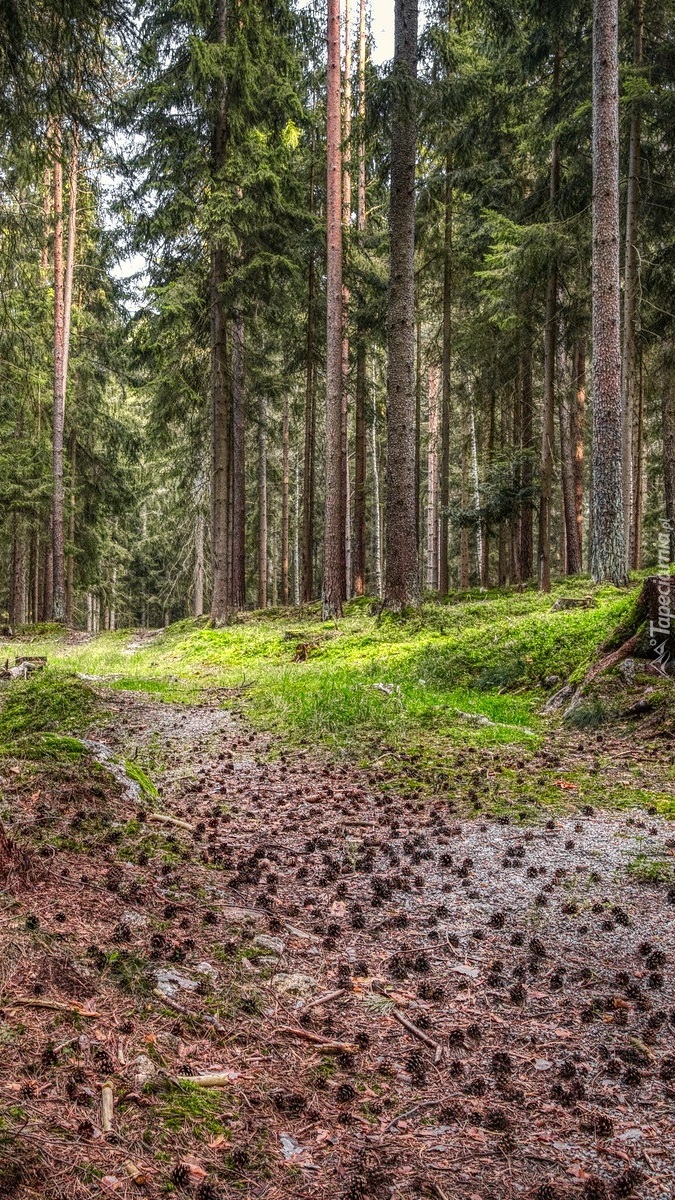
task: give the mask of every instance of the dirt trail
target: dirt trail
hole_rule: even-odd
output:
[[[636,812],[613,817],[587,811],[522,829],[503,822],[455,821],[443,800],[419,805],[375,792],[361,773],[314,763],[307,755],[268,757],[269,743],[217,708],[170,705],[113,692],[114,720],[91,733],[132,762],[148,765],[161,793],[142,807],[106,795],[102,839],[95,855],[64,835],[43,882],[2,910],[4,1039],[2,1101],[22,1104],[28,1120],[19,1144],[28,1164],[8,1195],[58,1197],[161,1195],[168,1183],[204,1200],[238,1191],[257,1197],[447,1197],[480,1200],[628,1195],[671,1198],[675,1166],[672,1120],[675,1096],[674,895],[631,881],[625,866],[647,850],[667,858],[674,849],[667,822]],[[11,1003],[18,995],[81,1004],[101,1014],[92,1019]],[[82,795],[51,797],[71,833],[88,827]],[[101,1135],[100,1089],[110,1076],[116,1101],[113,1135]],[[171,1079],[219,1072],[227,1084],[217,1092],[177,1087]],[[38,798],[24,797],[24,826],[40,820]],[[24,932],[28,910],[40,932]]]

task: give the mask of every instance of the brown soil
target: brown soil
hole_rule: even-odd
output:
[[[287,1197],[423,1197],[493,1200],[671,1196],[675,1165],[672,1123],[675,1094],[675,892],[639,883],[625,868],[640,854],[669,860],[674,847],[666,821],[635,810],[615,816],[586,810],[518,829],[507,821],[456,821],[445,800],[414,802],[378,792],[358,771],[313,762],[307,754],[269,758],[270,745],[217,708],[167,705],[115,692],[113,720],[91,735],[141,763],[152,760],[161,798],[134,803],[94,765],[88,778],[64,768],[38,780],[19,765],[1,781],[14,813],[7,832],[34,851],[35,875],[13,876],[0,908],[0,1195],[49,1200],[148,1195]],[[216,1091],[182,1087],[175,1078],[222,1072],[227,1086]],[[101,1128],[101,1092],[109,1080],[116,1100],[111,1134]],[[157,974],[174,989],[172,1010],[156,992]],[[169,814],[193,828],[150,820],[153,813]]]

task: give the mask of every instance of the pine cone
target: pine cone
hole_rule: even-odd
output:
[[[639,1169],[632,1167],[625,1170],[614,1182],[613,1187],[613,1191],[616,1196],[622,1198],[629,1197],[642,1181],[643,1177],[642,1173]]]
[[[179,1163],[171,1170],[170,1178],[175,1187],[183,1189],[188,1187],[190,1180],[190,1173],[189,1169],[186,1165]]]

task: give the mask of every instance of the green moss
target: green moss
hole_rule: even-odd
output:
[[[99,704],[94,692],[87,684],[72,675],[46,669],[22,681],[16,681],[4,686],[0,692],[0,753],[33,759],[49,757],[73,760],[85,753],[82,743],[64,733],[71,734],[86,727],[97,713]]]
[[[226,1132],[224,1121],[232,1113],[232,1098],[222,1089],[204,1088],[185,1081],[171,1087],[160,1105],[155,1111],[160,1126],[172,1133],[188,1132],[193,1136],[215,1135]]]
[[[158,798],[159,794],[157,789],[145,772],[138,764],[129,761],[125,761],[125,770],[128,777],[136,782],[140,787],[143,794],[150,798],[154,799]]]
[[[642,853],[635,856],[627,865],[627,871],[636,882],[647,884],[671,884],[675,882],[675,872],[672,863]]]

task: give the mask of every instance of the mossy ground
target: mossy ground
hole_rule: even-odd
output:
[[[206,619],[181,621],[164,631],[107,633],[94,638],[55,636],[53,626],[37,632],[40,648],[49,658],[50,670],[18,692],[0,716],[0,737],[25,735],[33,692],[39,700],[35,710],[46,729],[77,729],[95,701],[91,688],[72,672],[114,688],[139,691],[169,702],[215,702],[244,715],[248,723],[276,734],[271,752],[295,745],[346,758],[369,770],[380,785],[415,796],[446,794],[464,809],[502,814],[518,807],[523,819],[542,805],[562,809],[581,797],[588,803],[616,806],[647,804],[669,812],[674,802],[668,768],[656,780],[643,778],[639,763],[622,770],[622,783],[608,791],[604,775],[570,748],[582,739],[587,742],[618,719],[626,702],[624,681],[614,678],[592,691],[564,733],[565,771],[536,758],[559,726],[540,717],[544,701],[565,681],[580,678],[633,606],[638,589],[592,588],[585,578],[558,583],[549,597],[534,590],[459,593],[405,615],[378,614],[369,600],[351,601],[341,622],[322,623],[318,605],[245,614],[225,628],[212,628]],[[149,741],[133,770],[143,771],[142,785],[150,796],[154,771],[163,765],[162,745]],[[458,758],[464,752],[497,754],[501,768],[494,778],[479,769],[477,781],[469,778],[473,765]],[[654,705],[673,709],[672,683],[659,683]],[[589,599],[589,607],[556,608],[559,598]],[[17,654],[34,647],[36,642],[16,643]]]
[[[630,605],[630,593],[609,587],[594,589],[595,608],[553,611],[558,595],[584,597],[589,591],[588,580],[578,579],[559,585],[549,597],[532,590],[459,594],[406,615],[373,615],[371,601],[351,601],[340,623],[322,623],[318,606],[245,614],[229,627],[214,629],[205,621],[182,621],[153,637],[136,637],[125,631],[74,642],[52,636],[51,629],[39,640],[53,667],[105,678],[113,687],[142,690],[167,700],[193,701],[207,689],[228,689],[230,697],[256,723],[296,741],[355,751],[357,746],[370,752],[379,739],[391,747],[437,739],[480,744],[527,742],[538,729],[537,712],[551,687],[545,682],[555,675],[564,680],[588,664]],[[472,722],[471,718],[488,717],[492,726]],[[16,643],[18,652],[33,643]]]

